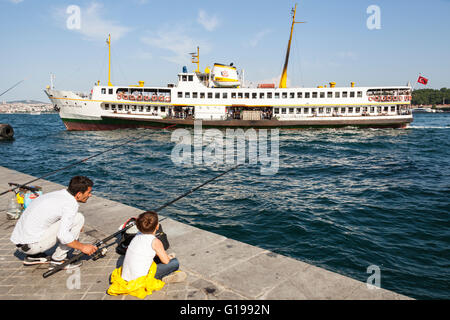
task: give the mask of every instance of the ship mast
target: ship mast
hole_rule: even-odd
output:
[[[198,73],[200,72],[199,63],[199,48],[197,45],[197,53],[193,52],[195,53],[190,53],[192,57],[192,63],[197,64],[197,70],[196,68],[195,72]]]
[[[111,82],[111,37],[109,33],[107,41],[105,42],[108,44],[109,52],[109,56],[108,73],[108,86],[113,86]]]
[[[291,42],[294,28],[294,24],[299,23],[306,23],[304,22],[296,22],[295,19],[297,3],[291,12],[293,16],[292,21],[290,35],[287,49],[284,66],[280,81],[279,88],[286,88],[288,63],[290,52]]]

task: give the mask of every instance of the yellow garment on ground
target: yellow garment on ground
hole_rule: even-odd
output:
[[[107,291],[108,295],[132,295],[142,299],[148,295],[152,294],[152,291],[156,291],[162,289],[165,284],[163,281],[154,278],[156,271],[157,266],[155,262],[153,262],[147,275],[138,278],[134,280],[129,281],[125,281],[121,276],[122,270],[122,266],[116,269],[112,272],[111,279],[111,285]]]

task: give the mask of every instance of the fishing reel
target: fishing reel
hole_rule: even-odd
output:
[[[107,252],[107,248],[105,247],[103,248],[102,248],[96,251],[92,257],[93,261],[95,261],[106,256]]]

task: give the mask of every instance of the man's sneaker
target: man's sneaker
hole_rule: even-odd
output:
[[[184,281],[187,277],[187,274],[183,271],[178,270],[162,278],[162,281],[166,283],[175,283]]]
[[[39,254],[31,255],[27,255],[23,261],[23,264],[26,266],[41,264],[49,263],[51,258],[43,253],[37,253]]]
[[[51,258],[49,270],[53,269],[58,266],[61,265],[67,261],[66,259],[64,260],[56,260],[52,259]],[[77,268],[81,266],[82,265],[82,261],[80,260],[73,262],[65,266],[63,269],[66,270]]]

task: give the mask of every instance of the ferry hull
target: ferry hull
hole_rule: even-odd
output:
[[[412,118],[390,119],[372,119],[338,120],[327,120],[323,119],[317,120],[293,120],[289,121],[269,120],[202,120],[202,128],[244,128],[267,129],[275,128],[288,129],[328,128],[342,128],[346,127],[369,128],[406,128],[413,119]],[[189,128],[194,126],[194,119],[153,119],[123,118],[104,116],[99,120],[62,119],[67,129],[71,131],[100,130],[110,130],[132,128],[170,129],[183,128]]]

